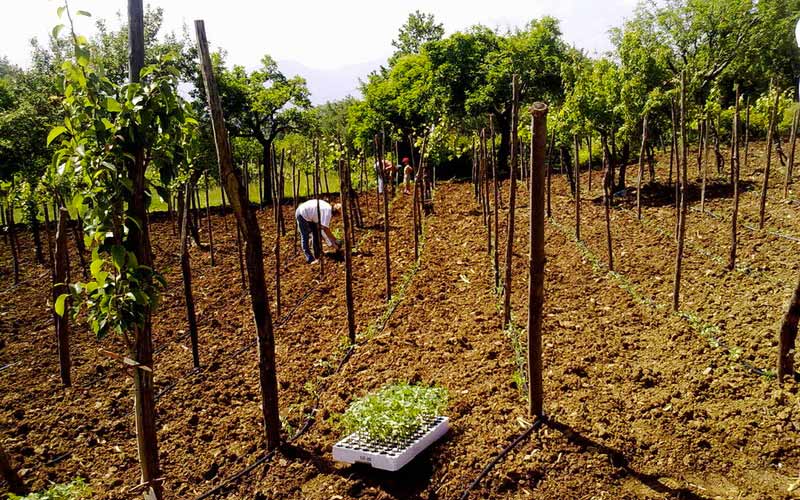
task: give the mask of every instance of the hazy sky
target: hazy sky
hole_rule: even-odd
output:
[[[204,18],[211,47],[223,47],[228,53],[228,62],[254,68],[263,54],[268,53],[277,60],[298,63],[310,69],[330,71],[346,66],[376,64],[385,60],[393,51],[391,41],[410,13],[417,9],[434,14],[449,34],[478,23],[499,28],[521,26],[531,19],[550,14],[560,19],[566,42],[594,53],[610,49],[607,32],[632,14],[637,0],[426,0],[373,1],[361,0],[297,0],[291,1],[227,0],[144,0],[147,5],[164,7],[166,31],[179,31],[185,22],[192,28],[192,20]],[[17,65],[27,66],[29,55],[28,40],[35,36],[44,41],[52,27],[59,22],[55,12],[62,0],[5,0],[0,18],[0,53]],[[116,12],[125,12],[127,2],[123,0],[70,0],[71,9],[87,10],[97,17],[109,19],[116,23]],[[94,21],[80,18],[78,33],[91,34]]]

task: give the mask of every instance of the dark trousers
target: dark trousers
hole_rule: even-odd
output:
[[[316,236],[318,230],[317,223],[311,222],[306,220],[300,215],[296,215],[296,220],[300,237],[301,247],[308,263],[312,262],[321,255],[322,252],[321,243]],[[314,254],[312,255],[309,246],[309,239],[311,239],[313,243]]]

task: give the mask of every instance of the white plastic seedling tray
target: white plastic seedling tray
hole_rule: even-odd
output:
[[[398,471],[420,453],[444,435],[449,430],[448,417],[437,417],[429,422],[423,425],[407,440],[397,443],[380,444],[375,442],[358,432],[351,434],[337,443],[333,448],[333,458],[338,461],[348,463],[363,463],[371,465],[373,468],[390,471]]]

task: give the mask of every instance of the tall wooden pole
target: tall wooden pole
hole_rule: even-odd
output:
[[[510,146],[511,152],[510,181],[510,190],[506,253],[505,258],[505,272],[504,291],[503,314],[503,327],[508,327],[511,321],[511,302],[512,266],[515,220],[516,184],[517,156],[519,89],[518,77],[515,73],[512,78],[512,125]]]
[[[68,229],[67,225],[69,218],[68,211],[62,207],[59,212],[54,259],[54,271],[53,304],[60,295],[68,293],[68,287],[69,255],[67,243],[68,239]],[[56,335],[58,347],[59,361],[62,384],[66,387],[71,387],[71,366],[69,320],[68,309],[69,296],[67,296],[63,315],[54,314]]]
[[[792,182],[793,169],[796,147],[796,134],[798,126],[798,121],[800,118],[800,109],[794,113],[793,118],[790,136],[790,152],[786,169],[784,189],[784,198],[788,197],[788,192],[789,186]]]
[[[491,141],[491,147],[489,153],[489,157],[491,164],[493,181],[494,201],[494,209],[493,209],[495,233],[494,234],[494,253],[493,257],[494,273],[494,280],[495,292],[499,291],[500,285],[499,251],[499,203],[500,199],[499,194],[500,189],[495,154],[495,138],[493,120],[493,115],[489,114],[489,118]]]
[[[739,202],[740,194],[739,183],[741,172],[738,141],[739,119],[739,85],[735,84],[735,91],[736,98],[735,109],[733,120],[734,138],[736,142],[736,146],[734,150],[734,157],[730,160],[736,164],[731,166],[734,170],[733,183],[733,206],[731,220],[731,246],[729,254],[728,269],[732,271],[735,267],[737,253],[738,237],[738,227],[737,229],[738,220]]]
[[[529,180],[530,187],[529,200],[530,238],[529,269],[527,342],[528,348],[529,415],[543,417],[542,337],[542,327],[544,292],[545,248],[544,250],[545,180],[545,161],[547,142],[547,107],[544,103],[538,102],[531,107],[532,125]]]
[[[602,180],[603,194],[603,199],[606,233],[606,241],[608,261],[608,267],[610,271],[614,271],[613,250],[611,228],[611,221],[610,214],[613,191],[612,186],[613,181],[612,177],[613,167],[612,163],[614,160],[608,149],[607,138],[604,133],[601,137],[601,141],[603,152],[603,176]]]
[[[576,240],[580,241],[581,238],[580,233],[580,202],[581,198],[580,177],[580,164],[579,160],[580,144],[579,138],[576,134],[574,137],[575,155],[574,165],[575,177],[575,230]]]
[[[376,149],[378,156],[378,163],[380,167],[378,173],[383,181],[383,218],[384,240],[385,259],[386,281],[386,300],[390,301],[392,296],[391,281],[391,267],[390,250],[389,231],[390,225],[388,207],[388,188],[386,181],[385,169],[383,167],[384,164],[383,147],[378,143],[379,139],[377,134],[375,140]],[[417,184],[417,178],[414,183]]]
[[[215,77],[213,72],[203,20],[197,20],[195,25],[201,62],[201,71],[210,108],[218,160],[222,169],[225,188],[246,241],[246,255],[251,302],[258,339],[259,363],[259,373],[262,401],[262,415],[267,448],[271,451],[280,445],[280,424],[278,406],[278,389],[275,362],[275,348],[272,322],[265,278],[260,227],[252,209],[246,201],[247,197],[238,172],[233,166],[233,162]]]
[[[351,222],[349,218],[350,208],[350,179],[349,164],[346,164],[344,160],[339,160],[339,167],[340,191],[340,199],[342,207],[342,215],[344,227],[344,246],[345,268],[345,293],[347,313],[348,338],[351,345],[356,343],[356,332],[352,277],[352,245]]]
[[[324,268],[323,247],[321,225],[321,212],[319,196],[320,186],[319,178],[320,174],[320,153],[319,140],[315,138],[314,145],[315,157],[314,184],[313,191],[316,202],[317,220],[316,230],[314,235],[315,245],[313,245],[319,249],[319,255],[315,255],[319,262],[320,270],[320,278],[324,277]]]
[[[212,226],[210,206],[209,189],[209,178],[208,171],[206,171],[205,176],[205,196],[206,206],[207,224],[207,228],[209,236],[210,262],[211,267],[215,267],[215,258],[213,232]]]
[[[194,183],[194,179],[190,179],[186,184],[184,188],[184,201],[182,205],[183,211],[181,217],[180,240],[181,256],[180,258],[184,291],[192,352],[193,362],[195,368],[200,368],[198,331],[197,326],[195,308],[192,289],[190,255],[188,249],[188,224],[189,216],[188,211],[190,194]]]
[[[767,153],[766,164],[764,172],[759,209],[759,229],[763,229],[765,222],[765,213],[768,190],[773,144],[773,141],[776,134],[777,122],[776,116],[779,100],[781,94],[780,89],[775,88],[775,98],[771,112],[768,131],[767,146]]]
[[[153,347],[151,333],[151,311],[146,307],[143,324],[134,328],[134,345],[130,357],[140,364],[152,370],[133,369],[136,431],[142,483],[145,498],[159,500],[163,497],[163,488],[159,460],[153,374]],[[139,131],[133,131],[136,135],[132,161],[128,161],[128,178],[131,185],[131,196],[127,209],[127,217],[139,223],[129,225],[128,250],[134,253],[140,265],[153,268],[153,260],[147,222],[145,191],[145,146]],[[131,83],[139,83],[141,70],[144,66],[144,20],[142,0],[128,0],[129,79]]]
[[[674,280],[673,295],[673,311],[677,311],[679,307],[680,286],[682,270],[682,264],[686,226],[687,205],[688,187],[688,157],[687,153],[688,149],[686,141],[686,117],[685,88],[685,71],[681,75],[680,114],[680,153],[681,157],[680,168],[681,175],[680,180],[680,208],[678,216],[677,245]]]

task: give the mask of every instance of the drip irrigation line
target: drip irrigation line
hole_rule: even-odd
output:
[[[12,367],[21,363],[22,362],[18,361],[16,362],[10,363],[1,367],[0,368],[0,372],[2,372]]]
[[[229,478],[225,480],[219,485],[195,498],[195,500],[204,500],[222,491],[227,488],[259,466],[271,460],[274,456],[277,450],[273,450]],[[319,410],[319,402],[326,387],[324,384],[316,395],[312,409],[300,429],[286,443],[291,444],[305,434],[313,425],[316,421],[316,415]],[[324,378],[326,382],[333,376],[339,373],[350,359],[356,348],[365,345],[370,339],[368,338],[361,343],[357,343],[350,346],[345,353],[339,363],[335,371]],[[416,270],[418,270],[422,255],[422,251],[420,251],[420,256],[414,265]],[[394,311],[402,300],[393,306],[392,313]],[[423,233],[423,244],[424,242],[424,231]],[[308,291],[306,297],[311,293]],[[386,320],[382,325],[385,326]],[[424,248],[424,244],[420,249]]]
[[[730,359],[745,368],[747,372],[760,376],[768,377],[772,377],[772,372],[758,367],[747,361],[740,359],[742,353],[736,353],[724,340],[717,337],[710,333],[705,333],[699,332],[698,335],[706,339],[712,347],[721,348],[729,354],[729,356],[737,355],[736,359]],[[605,264],[585,245],[580,242],[575,242],[573,233],[571,233],[553,217],[548,220],[566,237],[572,239],[582,252],[591,258],[593,265],[602,270]],[[618,286],[632,295],[641,303],[632,290],[627,289],[634,287],[625,276],[617,271],[610,271],[606,268],[606,275],[610,275],[622,283]],[[688,322],[693,330],[697,330],[692,325],[691,314],[679,311],[672,314],[677,314],[680,318]],[[644,302],[656,309],[664,309],[663,304],[660,304],[650,299],[644,298]]]
[[[468,498],[471,491],[478,486],[482,479],[507,455],[518,445],[529,436],[532,432],[540,427],[547,416],[543,416],[536,419],[532,425],[526,429],[523,433],[518,436],[487,464],[480,473],[463,492],[459,499],[464,500]]]
[[[763,230],[768,234],[779,238],[798,243],[800,243],[800,238],[790,235],[770,230]],[[695,212],[707,215],[718,220],[724,221],[728,219],[709,210],[702,212],[698,209],[693,207],[690,209]],[[757,227],[747,223],[741,222],[740,225],[753,232],[763,231]]]

